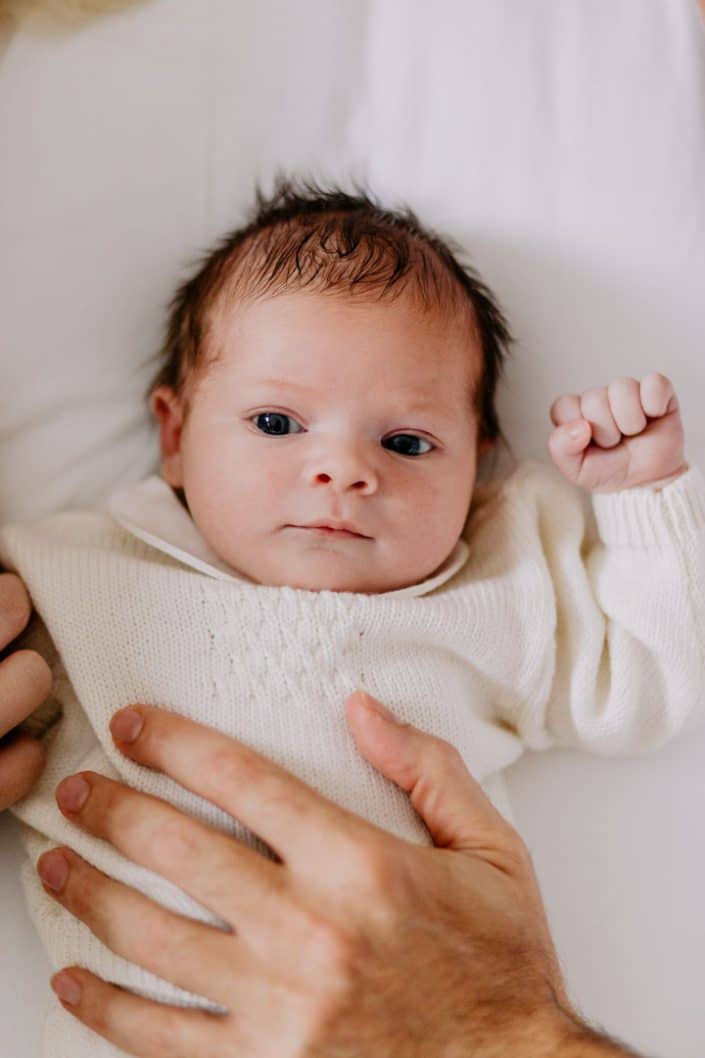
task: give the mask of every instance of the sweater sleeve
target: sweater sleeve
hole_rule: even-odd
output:
[[[526,744],[538,748],[559,744],[606,754],[633,754],[656,748],[680,732],[697,725],[705,716],[705,479],[695,467],[660,491],[647,487],[593,496],[593,520],[579,503],[573,488],[559,478],[534,494],[541,544],[554,593],[555,655],[548,697],[543,707],[527,706],[515,723]]]

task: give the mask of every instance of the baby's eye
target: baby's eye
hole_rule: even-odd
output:
[[[266,420],[266,425],[262,431],[271,436],[287,435],[289,431],[286,427],[287,422],[293,423],[297,421],[290,416],[283,413],[273,412],[264,412],[253,416],[259,430],[259,425],[258,420]]]
[[[401,446],[391,449],[399,454],[407,456],[415,456],[426,453],[435,447],[431,442],[424,438],[414,435],[401,433],[385,439],[382,443],[385,444],[401,441]],[[428,447],[425,451],[419,452],[416,447],[418,443],[428,445]]]

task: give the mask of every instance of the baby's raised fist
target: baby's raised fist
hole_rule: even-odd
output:
[[[554,401],[550,413],[554,428],[548,440],[549,451],[556,467],[573,483],[595,492],[609,492],[648,484],[661,487],[673,480],[687,469],[684,456],[684,433],[677,399],[671,381],[663,374],[653,373],[640,380],[621,376],[605,387],[592,388],[583,393],[562,395]]]

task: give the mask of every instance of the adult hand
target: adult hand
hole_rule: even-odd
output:
[[[129,759],[163,772],[240,820],[278,855],[277,862],[157,800],[90,771],[61,781],[56,796],[64,815],[85,831],[110,842],[130,859],[163,875],[232,925],[231,933],[172,913],[93,868],[68,848],[50,850],[37,863],[47,892],[78,917],[115,953],[228,1009],[224,1015],[160,1005],[115,986],[74,965],[51,980],[66,1010],[123,1050],[145,1058],[315,1058],[427,1058],[625,1054],[581,1025],[568,1003],[530,858],[517,834],[488,801],[453,747],[408,725],[391,724],[362,693],[354,693],[346,704],[348,724],[365,759],[407,792],[430,832],[434,847],[408,843],[342,809],[243,744],[177,715],[142,705],[115,714],[111,727],[117,746]]]
[[[27,625],[31,612],[31,603],[21,580],[14,573],[0,573],[0,691],[0,812],[27,794],[43,770],[45,763],[45,754],[42,744],[27,734],[12,730],[44,702],[51,688],[52,676],[49,667],[41,656],[33,651],[17,650],[4,656],[6,649]]]

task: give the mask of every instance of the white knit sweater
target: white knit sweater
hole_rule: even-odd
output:
[[[0,532],[0,562],[23,576],[44,624],[36,621],[28,640],[50,650],[46,628],[54,643],[54,697],[64,715],[46,735],[50,760],[40,783],[16,808],[29,856],[23,878],[29,910],[56,969],[73,962],[146,995],[186,1005],[203,1002],[110,953],[84,926],[44,893],[34,868],[39,854],[61,842],[70,845],[95,866],[181,913],[215,923],[212,915],[162,878],[123,859],[111,846],[82,833],[64,820],[53,799],[57,781],[79,769],[94,769],[164,799],[267,852],[239,823],[162,775],[134,764],[116,752],[107,726],[116,709],[136,701],[168,707],[245,741],[342,805],[413,842],[430,841],[404,794],[360,757],[344,719],[344,699],[357,687],[365,688],[404,719],[455,744],[472,772],[506,812],[498,775],[528,747],[577,746],[600,753],[635,753],[656,747],[705,714],[705,481],[695,468],[661,491],[644,488],[593,498],[596,529],[577,491],[546,467],[525,463],[501,486],[478,492],[465,534],[442,567],[422,584],[377,595],[259,586],[231,570],[212,553],[170,488],[157,477],[112,496],[107,511],[60,514],[29,526],[5,526]],[[105,1058],[119,1054],[56,1005],[47,1024],[46,1058]]]

